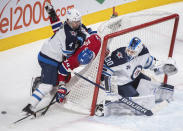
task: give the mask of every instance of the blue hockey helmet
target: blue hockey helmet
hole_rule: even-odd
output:
[[[85,65],[89,63],[91,63],[89,62],[93,59],[94,55],[93,51],[89,50],[91,49],[85,48],[78,56],[78,61],[81,65]]]
[[[126,47],[126,52],[128,56],[132,58],[136,56],[142,51],[143,47],[143,45],[141,41],[138,37],[133,37],[135,38],[132,38],[127,48]]]

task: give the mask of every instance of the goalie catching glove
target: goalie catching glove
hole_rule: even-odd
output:
[[[166,61],[162,62],[163,63],[153,68],[155,74],[158,75],[163,74],[163,73],[169,76],[176,74],[178,72],[178,68],[177,68],[175,60],[171,58],[168,58]]]

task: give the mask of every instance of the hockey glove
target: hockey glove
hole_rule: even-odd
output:
[[[76,43],[77,43],[81,46],[82,46],[86,38],[86,34],[85,34],[80,30],[78,30],[77,33],[77,39]]]
[[[58,20],[56,13],[53,7],[49,2],[45,2],[45,7],[46,11],[48,14],[52,22],[57,22]]]
[[[62,103],[66,95],[67,91],[67,89],[63,87],[59,87],[56,94],[56,100],[58,103]]]
[[[80,36],[78,36],[77,39],[77,44],[78,42],[80,46],[82,46],[84,41],[84,38]]]

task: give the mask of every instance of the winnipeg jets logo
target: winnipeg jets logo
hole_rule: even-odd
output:
[[[142,70],[142,66],[141,65],[137,65],[139,66],[136,66],[132,74],[131,79],[133,80],[139,75]]]
[[[117,57],[120,58],[118,59],[123,58],[123,56],[121,52],[117,52]]]
[[[77,35],[76,32],[72,31],[70,31],[71,35],[76,36]]]

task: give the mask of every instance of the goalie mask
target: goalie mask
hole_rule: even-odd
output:
[[[71,28],[76,29],[81,25],[81,15],[80,14],[76,9],[72,8],[73,9],[69,9],[67,12],[67,17],[66,15],[67,19],[68,22],[71,27]]]
[[[139,55],[139,54],[142,50],[143,49],[143,45],[141,41],[138,37],[136,37],[132,38],[132,39],[129,44],[130,45],[126,48],[126,52],[127,54],[130,58],[130,59],[134,58],[134,57]]]

